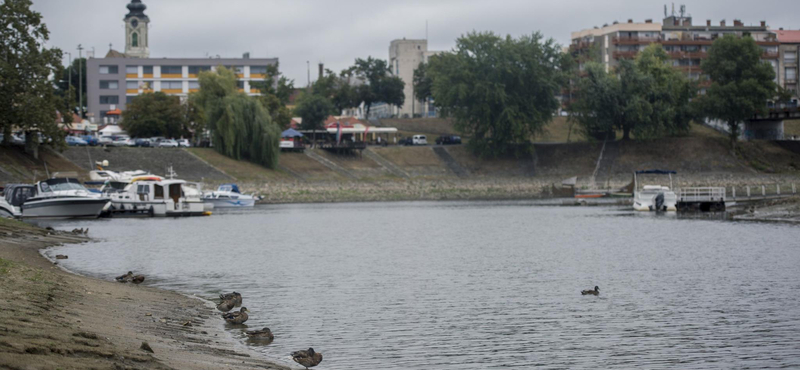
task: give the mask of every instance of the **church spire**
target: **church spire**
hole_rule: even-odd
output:
[[[125,55],[129,57],[142,58],[149,58],[148,26],[150,19],[143,13],[147,7],[139,0],[132,0],[127,6],[128,12],[124,19],[126,34]]]

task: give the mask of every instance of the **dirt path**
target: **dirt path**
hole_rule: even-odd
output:
[[[50,231],[13,221],[0,220],[0,313],[0,369],[214,369],[286,369],[236,350],[224,331],[215,311],[204,302],[172,292],[146,287],[99,280],[70,274],[59,268],[39,254],[39,249],[62,243],[87,241],[88,239],[67,233]],[[152,349],[152,353],[140,348],[145,341]]]

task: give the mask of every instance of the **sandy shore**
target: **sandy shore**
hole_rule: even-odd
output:
[[[100,280],[71,274],[59,268],[39,253],[40,249],[63,243],[86,242],[87,238],[66,233],[49,231],[15,221],[0,220],[0,299],[3,308],[0,312],[0,369],[289,369],[257,358],[239,349],[224,331],[217,313],[206,302],[164,290]],[[149,344],[153,352],[141,349],[143,341]]]

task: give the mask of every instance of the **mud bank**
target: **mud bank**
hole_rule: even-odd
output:
[[[23,369],[289,369],[284,366],[253,357],[237,347],[235,343],[225,332],[216,312],[205,301],[158,289],[99,280],[68,273],[40,254],[41,249],[64,243],[87,242],[88,238],[67,233],[43,229],[22,223],[3,219],[0,223],[0,299],[3,308],[0,312],[0,368]],[[142,349],[145,341],[153,351]]]

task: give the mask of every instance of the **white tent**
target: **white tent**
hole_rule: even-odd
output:
[[[99,132],[101,136],[127,135],[127,134],[122,128],[117,125],[107,125],[107,126],[100,130]]]

